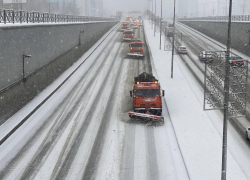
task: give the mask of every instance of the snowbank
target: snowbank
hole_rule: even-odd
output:
[[[205,179],[221,179],[222,138],[212,123],[207,114],[203,109],[202,105],[199,102],[195,92],[192,89],[186,78],[187,74],[192,75],[188,73],[183,74],[183,69],[180,69],[179,65],[175,59],[174,65],[173,79],[171,79],[171,51],[164,51],[164,37],[162,40],[163,43],[162,50],[159,50],[159,33],[156,33],[156,37],[154,37],[149,21],[145,21],[144,25],[146,38],[147,39],[149,48],[153,59],[154,67],[162,87],[165,91],[165,98],[173,125],[175,130],[182,155],[190,177],[190,179],[204,180]],[[228,156],[227,179],[247,179],[237,163],[228,150]],[[174,59],[180,58],[175,55]]]

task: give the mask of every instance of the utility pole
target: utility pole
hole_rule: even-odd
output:
[[[225,12],[225,16],[227,16],[227,3],[228,5],[227,0],[226,1],[226,5]]]
[[[204,13],[203,17],[205,17],[205,12],[206,8],[205,10],[206,7],[204,7],[208,4],[203,4],[204,8]]]
[[[49,3],[49,15],[50,13],[50,1]]]
[[[243,9],[243,15],[245,15],[245,0],[244,0]]]
[[[155,38],[156,28],[156,0],[155,1],[155,12],[154,25],[154,36]]]
[[[152,5],[151,18],[151,29],[153,29],[153,0],[152,1]]]
[[[197,0],[197,7],[196,11],[197,9],[196,16],[197,18],[198,16],[199,4],[199,0]]]
[[[214,15],[215,10],[214,5],[216,2],[211,2],[213,5],[213,17]]]
[[[222,153],[222,165],[221,176],[221,180],[226,180],[227,159],[227,127],[228,121],[227,123],[228,111],[229,92],[229,73],[230,69],[229,64],[230,51],[231,45],[231,24],[232,6],[232,0],[230,0],[229,8],[228,27],[227,47],[226,56],[226,65],[224,89],[224,110],[223,129],[223,134]]]
[[[161,41],[162,27],[162,0],[161,1],[161,12],[160,25],[160,51],[161,49]]]
[[[174,52],[174,48],[175,34],[175,12],[176,0],[174,0],[174,10],[173,25],[173,31],[172,46],[172,52],[171,67],[171,78],[173,78],[173,66]]]

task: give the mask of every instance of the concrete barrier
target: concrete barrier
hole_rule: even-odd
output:
[[[119,22],[91,22],[93,23],[71,24],[34,25],[26,26],[18,26],[0,27],[0,37],[1,41],[0,46],[0,91],[0,124],[17,111],[44,89],[77,60],[112,27]],[[33,57],[24,59],[24,67],[23,64],[23,55],[30,55]],[[23,66],[26,79],[25,83],[22,79],[23,76]]]
[[[227,38],[227,28],[228,24],[227,22],[211,21],[177,21],[184,24],[194,29],[199,31],[204,34],[224,44],[226,44]],[[250,22],[232,22],[231,40],[232,48],[237,50],[249,56],[250,56],[249,46],[250,40],[249,41],[250,34],[246,32],[250,29]]]

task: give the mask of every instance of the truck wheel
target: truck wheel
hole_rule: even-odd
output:
[[[247,141],[248,139],[249,141],[248,132],[246,132],[246,133],[246,137],[245,135]]]
[[[158,110],[156,113],[156,115],[161,116],[162,113],[161,110]]]

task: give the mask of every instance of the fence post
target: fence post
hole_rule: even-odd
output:
[[[43,15],[42,20],[44,24],[44,12]]]
[[[4,10],[4,24],[6,24],[6,10]]]
[[[14,15],[15,17],[14,9],[12,12],[12,16],[13,24],[14,24],[15,19]]]
[[[22,11],[20,11],[20,23],[22,23]]]
[[[27,10],[27,18],[26,16],[27,20],[27,24],[29,19],[29,14]]]
[[[55,13],[55,24],[56,22],[56,17],[57,17]]]
[[[33,24],[34,22],[34,12],[32,12],[33,16]]]

